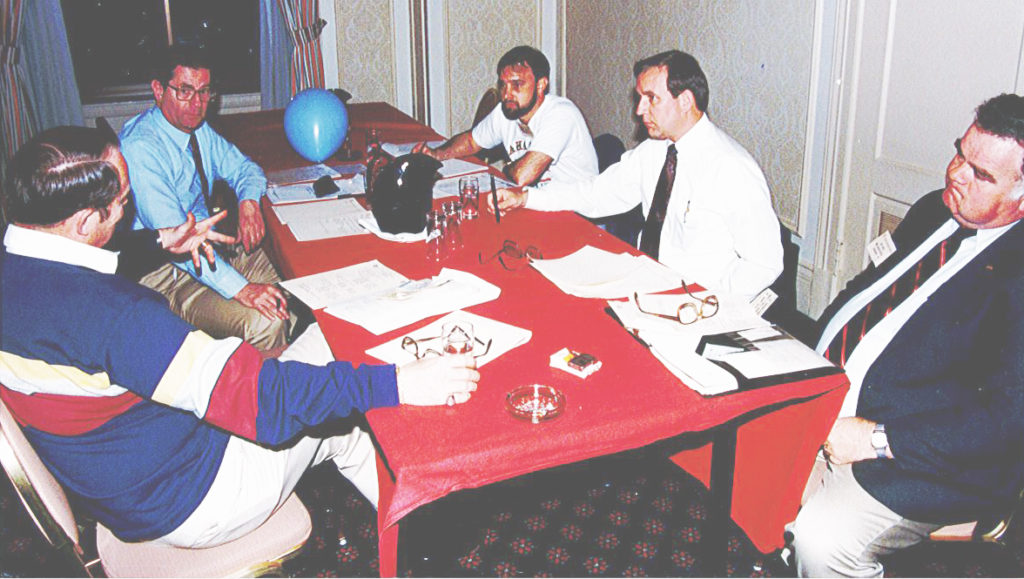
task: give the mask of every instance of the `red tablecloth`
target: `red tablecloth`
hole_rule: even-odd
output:
[[[844,376],[837,375],[706,399],[684,386],[606,313],[604,301],[568,297],[525,263],[517,271],[506,271],[496,260],[480,266],[476,255],[495,253],[506,239],[540,248],[545,257],[562,257],[587,244],[613,251],[636,251],[574,214],[518,211],[503,217],[500,226],[487,211],[478,220],[462,223],[465,247],[440,264],[427,260],[425,244],[400,244],[363,236],[299,243],[265,205],[272,249],[285,277],[300,276],[376,259],[414,280],[435,275],[442,266],[469,271],[502,288],[500,299],[473,307],[467,311],[532,330],[532,341],[482,367],[480,387],[470,402],[454,407],[402,407],[372,410],[367,416],[387,468],[381,470],[382,493],[379,510],[381,572],[384,577],[396,573],[397,523],[413,509],[457,490],[480,486],[546,468],[631,449],[674,437],[744,423],[738,427],[732,515],[762,552],[781,546],[783,525],[795,516],[801,493],[817,447],[826,435],[848,385]],[[536,426],[513,418],[504,409],[504,397],[513,387],[536,382],[556,387],[566,395],[567,408],[560,418]],[[358,363],[379,363],[364,350],[409,332],[435,318],[380,336],[317,311],[317,317],[336,357]],[[603,368],[585,381],[549,367],[549,355],[564,347],[591,353],[603,361]],[[283,137],[266,128],[259,143],[239,144],[269,169],[300,165],[285,155],[273,158],[268,142],[273,139],[279,149]],[[672,459],[707,484],[709,473],[710,444],[675,455]],[[430,138],[426,130],[397,111],[384,119],[385,126],[408,126],[415,138]],[[266,125],[281,117],[267,113],[257,113]],[[374,125],[368,107],[365,124]]]

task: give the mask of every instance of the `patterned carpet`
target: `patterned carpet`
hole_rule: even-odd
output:
[[[563,577],[706,576],[714,572],[702,569],[699,542],[705,528],[707,492],[699,483],[667,462],[639,460],[605,460],[533,475],[482,490],[464,491],[419,510],[406,519],[400,540],[399,574],[407,577],[444,576],[478,577],[507,576]],[[286,564],[286,575],[296,577],[374,577],[379,573],[375,515],[369,504],[328,465],[311,470],[296,489],[313,516],[314,532],[302,555]],[[921,545],[887,561],[887,577],[966,577],[1024,576],[1024,534],[1014,527],[1006,550],[988,545]],[[0,477],[0,577],[67,576],[71,571],[62,566],[35,530],[5,477]],[[788,572],[770,557],[758,553],[740,530],[730,523],[727,575],[739,577],[785,576]]]

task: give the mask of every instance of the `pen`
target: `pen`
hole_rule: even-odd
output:
[[[500,211],[498,207],[498,200],[496,192],[494,175],[492,173],[490,176],[491,193],[492,195],[492,200],[494,207],[496,222],[500,224]]]

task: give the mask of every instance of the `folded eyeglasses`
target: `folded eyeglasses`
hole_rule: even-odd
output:
[[[405,336],[402,340],[401,345],[402,349],[411,354],[418,360],[432,355],[437,356],[444,355],[441,351],[431,347],[427,347],[427,343],[435,343],[442,340],[443,336],[435,336],[424,338],[416,339],[410,336]],[[475,336],[473,340],[483,348],[483,352],[477,353],[478,348],[474,347],[472,354],[474,358],[479,358],[487,355],[494,339],[489,339],[485,342]],[[421,345],[424,347],[421,351]]]
[[[543,255],[537,247],[530,245],[524,249],[520,247],[516,241],[512,240],[505,240],[501,248],[496,253],[485,259],[481,253],[478,253],[478,260],[480,264],[485,264],[496,258],[506,270],[512,271],[519,269],[522,259],[530,260],[537,259],[543,259]],[[509,262],[515,264],[515,267],[510,267]]]

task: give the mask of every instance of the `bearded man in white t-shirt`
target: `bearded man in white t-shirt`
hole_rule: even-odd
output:
[[[517,46],[506,53],[499,61],[497,68],[500,104],[473,128],[457,135],[436,149],[420,144],[413,150],[441,160],[464,157],[501,145],[511,161],[504,170],[509,179],[519,185],[543,185],[549,182],[574,182],[591,178],[598,173],[598,160],[587,125],[579,109],[567,98],[548,94],[550,82],[550,65],[543,53],[529,46]]]

